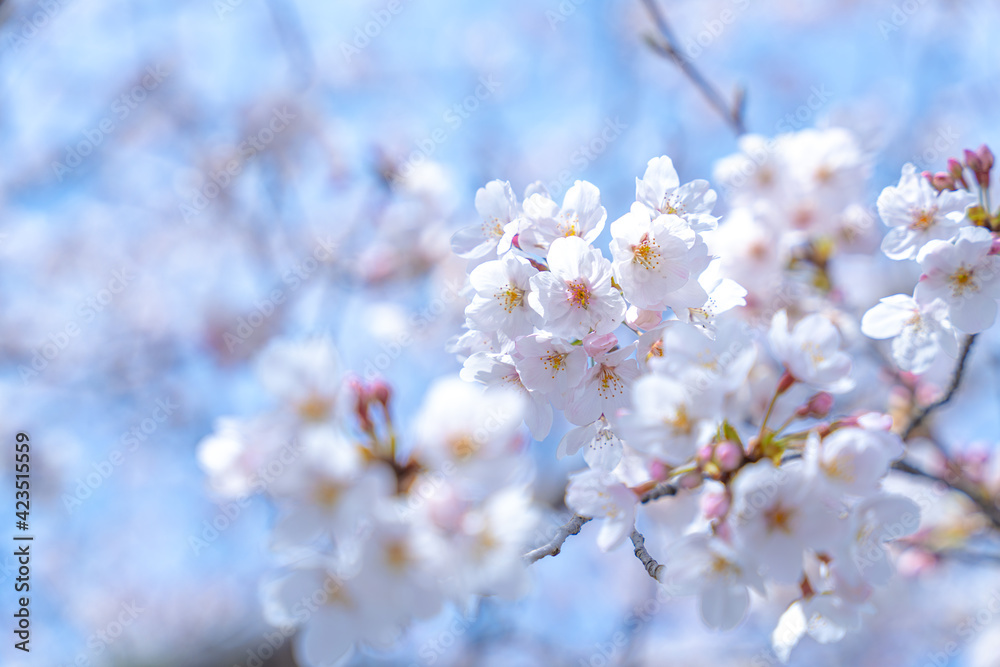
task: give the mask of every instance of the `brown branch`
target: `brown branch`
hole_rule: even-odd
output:
[[[676,495],[678,489],[675,485],[667,483],[661,483],[642,494],[640,498],[640,503],[645,504],[663,497]]]
[[[574,515],[569,521],[558,529],[555,536],[550,542],[525,554],[523,558],[526,564],[531,564],[547,556],[554,556],[559,554],[563,544],[568,537],[579,533],[583,525],[591,520],[591,517],[585,517],[578,515]]]
[[[951,479],[937,476],[914,466],[904,461],[898,461],[891,467],[898,471],[942,483],[951,489],[963,494],[973,501],[982,512],[991,522],[995,528],[1000,529],[1000,510],[994,501],[975,484],[962,476],[953,476]]]
[[[973,334],[966,337],[963,344],[957,366],[948,389],[941,398],[918,411],[909,423],[901,436],[903,440],[907,440],[913,433],[933,411],[948,403],[953,397],[960,385],[971,348],[977,335]]]
[[[745,104],[745,89],[737,88],[731,106],[723,96],[677,47],[678,41],[664,14],[655,0],[641,0],[653,19],[659,33],[660,41],[653,37],[647,37],[646,41],[652,49],[660,55],[674,62],[677,66],[700,91],[709,103],[724,119],[737,136],[745,134],[746,130],[743,117]]]
[[[659,582],[662,573],[665,566],[658,563],[649,553],[645,548],[643,535],[633,528],[630,538],[635,548],[634,551],[635,555],[642,563],[650,577]]]

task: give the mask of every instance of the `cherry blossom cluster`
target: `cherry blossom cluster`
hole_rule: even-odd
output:
[[[883,482],[906,451],[895,418],[852,401],[857,361],[858,318],[839,300],[833,260],[862,246],[875,230],[864,203],[871,162],[847,130],[835,128],[741,140],[741,152],[721,161],[716,170],[733,206],[721,225],[712,213],[717,195],[702,179],[682,185],[669,157],[650,160],[630,210],[610,224],[609,258],[597,245],[607,218],[597,187],[578,180],[559,204],[538,184],[530,185],[520,202],[509,183],[494,180],[478,191],[475,204],[483,222],[455,233],[452,248],[470,262],[466,331],[451,342],[467,380],[520,392],[528,406],[524,421],[536,440],[546,438],[558,412],[572,425],[558,445],[558,458],[582,452],[588,469],[571,475],[564,501],[580,520],[598,523],[597,544],[608,551],[630,538],[645,569],[674,595],[699,594],[702,618],[710,628],[731,629],[746,616],[752,591],[791,599],[773,635],[774,651],[783,661],[806,633],[823,644],[841,639],[873,611],[872,596],[893,574],[888,543],[918,532],[922,510],[911,498],[886,491]],[[939,347],[957,353],[956,331],[973,334],[992,325],[996,315],[996,274],[987,182],[992,158],[985,148],[966,157],[981,190],[978,210],[958,165],[946,175],[918,176],[909,164],[898,187],[886,188],[877,207],[890,231],[881,247],[890,258],[917,260],[925,271],[913,297],[889,297],[866,314],[860,326],[868,337],[898,337],[892,351],[901,370],[924,373]],[[678,520],[676,513],[655,508],[696,498],[698,510]],[[662,543],[662,555],[647,552],[640,523]],[[838,396],[852,412],[827,422]]]
[[[526,442],[519,429],[526,413],[522,397],[500,388],[488,394],[452,375],[431,386],[410,431],[398,434],[391,414],[392,392],[383,380],[365,383],[341,370],[335,349],[327,338],[296,342],[276,340],[261,353],[257,365],[259,381],[274,399],[273,408],[252,418],[221,418],[214,433],[199,443],[199,459],[215,492],[222,498],[244,498],[251,494],[265,493],[277,511],[270,542],[282,568],[263,588],[265,617],[288,637],[296,635],[296,656],[303,665],[328,665],[348,656],[356,644],[388,648],[414,619],[436,615],[449,602],[466,608],[475,596],[512,597],[523,593],[527,582],[523,554],[534,538],[539,517],[528,486],[532,473],[531,461],[520,455]]]
[[[889,229],[880,248],[892,260],[916,262],[921,269],[921,276],[911,295],[899,294],[888,296],[866,313],[862,321],[862,332],[875,339],[892,339],[892,356],[899,369],[919,374],[927,371],[941,351],[954,358],[959,354],[959,336],[978,334],[994,325],[997,314],[997,300],[1000,296],[1000,260],[995,235],[997,217],[990,209],[990,176],[994,155],[984,146],[977,151],[966,151],[964,165],[955,159],[948,160],[948,172],[918,174],[912,163],[905,165],[898,185],[885,188],[878,199],[879,214]]]

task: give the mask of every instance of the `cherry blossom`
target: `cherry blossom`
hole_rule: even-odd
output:
[[[581,237],[571,236],[553,240],[547,257],[549,270],[540,272],[532,277],[528,303],[544,323],[544,329],[555,335],[569,339],[582,339],[588,332],[610,333],[624,320],[626,304],[612,282],[611,263]]]
[[[977,333],[991,326],[996,321],[997,307],[996,299],[1000,297],[1000,258],[992,253],[993,235],[983,228],[963,227],[954,242],[932,241],[925,246],[920,259],[920,265],[924,272],[915,290],[914,299],[924,303],[939,298],[947,304],[950,322],[958,329],[966,333]]]
[[[907,163],[904,167],[898,185],[885,188],[878,199],[878,210],[881,218],[890,229],[882,243],[882,251],[892,259],[916,259],[924,247],[932,240],[950,240],[956,236],[965,216],[965,210],[975,199],[965,190],[937,192],[927,180],[918,174],[914,165]]]

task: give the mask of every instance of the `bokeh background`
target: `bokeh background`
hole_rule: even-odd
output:
[[[334,340],[348,369],[386,376],[397,389],[397,420],[406,424],[431,379],[458,370],[443,346],[462,324],[460,289],[465,263],[450,255],[449,234],[475,221],[474,190],[494,177],[512,181],[516,192],[538,179],[559,195],[578,178],[598,184],[611,220],[626,211],[648,158],[670,154],[683,180],[710,178],[714,161],[736,150],[735,136],[687,79],[643,43],[653,24],[638,0],[196,0],[5,0],[0,5],[0,412],[6,442],[22,430],[33,438],[33,631],[30,657],[0,644],[2,665],[250,666],[267,630],[260,611],[257,582],[272,565],[266,543],[271,510],[261,498],[242,503],[221,532],[207,528],[226,508],[209,494],[194,449],[220,416],[253,414],[264,400],[250,368],[253,355],[274,337],[325,333]],[[1000,139],[1000,5],[986,0],[833,1],[667,0],[661,3],[690,59],[725,93],[745,87],[747,128],[766,135],[833,123],[854,129],[875,161],[871,202],[907,160],[932,170],[963,149]],[[576,538],[560,556],[537,563],[535,591],[522,602],[455,609],[414,627],[395,652],[360,652],[352,664],[404,665],[770,664],[767,638],[780,609],[765,606],[739,631],[719,638],[701,628],[692,599],[660,604],[650,581],[626,549],[600,555],[589,539]],[[952,591],[1000,587],[995,567],[946,571],[927,584],[889,588],[914,614],[881,619],[829,651],[804,643],[793,662],[804,665],[921,665],[950,640],[963,643],[955,664],[996,665],[997,622],[968,638],[954,636],[970,602]],[[558,507],[568,463],[556,465],[553,440],[536,446],[538,494]],[[0,554],[0,618],[12,618],[14,558]],[[266,664],[294,665],[288,645]],[[13,456],[2,456],[0,470],[9,484]],[[618,631],[628,635],[627,650],[611,643]]]

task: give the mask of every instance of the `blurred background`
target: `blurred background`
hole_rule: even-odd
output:
[[[491,178],[510,180],[516,192],[538,179],[560,196],[578,178],[598,184],[611,221],[626,211],[648,158],[670,154],[683,181],[711,177],[713,163],[736,149],[734,134],[678,69],[644,45],[653,24],[639,0],[485,0],[474,4],[436,0],[37,0],[0,1],[0,407],[5,441],[24,430],[32,439],[33,639],[30,656],[0,644],[2,665],[216,666],[295,665],[287,644],[270,657],[259,651],[269,631],[261,615],[257,583],[271,565],[267,544],[271,510],[261,498],[228,507],[209,495],[194,449],[221,415],[252,415],[265,400],[249,363],[276,336],[330,335],[349,370],[386,376],[397,389],[397,420],[407,424],[429,382],[460,367],[443,347],[461,326],[465,263],[450,255],[450,233],[479,219],[472,204],[476,189]],[[984,0],[834,1],[662,0],[685,54],[725,93],[745,87],[747,129],[766,135],[835,123],[853,129],[875,161],[871,203],[908,160],[935,171],[963,148],[999,143],[1000,5]],[[662,604],[628,549],[601,555],[590,539],[576,539],[560,556],[537,563],[533,594],[519,602],[450,610],[413,628],[393,652],[359,652],[352,664],[404,665],[769,665],[769,632],[780,609],[766,607],[739,631],[719,639],[700,626],[693,599]],[[956,664],[999,665],[998,623],[991,621],[969,638],[954,637],[969,602],[949,592],[958,580],[992,591],[1000,588],[996,568],[946,570],[925,585],[887,590],[915,612],[903,619],[880,618],[833,649],[799,648],[795,665],[921,665],[949,641],[962,642]],[[554,462],[560,427],[537,447],[539,495],[559,504],[568,464]],[[11,619],[16,559],[0,554],[0,610]],[[0,471],[9,480],[14,457],[3,455]],[[616,633],[628,635],[627,651],[617,646]]]

